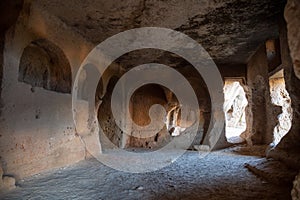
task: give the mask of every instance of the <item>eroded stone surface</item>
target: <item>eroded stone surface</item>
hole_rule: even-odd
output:
[[[297,0],[288,0],[287,3],[284,14],[287,24],[289,42],[289,46],[294,67],[294,70],[296,75],[300,80],[300,53],[299,55],[300,47],[300,39],[299,41],[300,35],[300,2]]]
[[[4,107],[1,117],[1,139],[0,143],[1,157],[4,171],[8,174],[14,174],[18,178],[31,175],[42,171],[76,162],[83,159],[86,155],[84,142],[77,133],[74,124],[72,115],[71,98],[70,94],[59,94],[39,88],[35,88],[29,84],[18,82],[18,72],[23,51],[31,42],[44,37],[58,46],[65,55],[70,64],[68,78],[73,80],[82,61],[88,53],[96,44],[117,33],[133,28],[148,26],[154,26],[171,28],[185,33],[203,45],[219,65],[222,77],[229,76],[248,76],[252,102],[254,112],[250,113],[255,121],[249,121],[254,127],[254,131],[245,136],[248,141],[256,143],[269,143],[271,136],[270,120],[272,116],[266,108],[268,101],[267,64],[262,51],[248,63],[248,59],[266,39],[278,37],[277,19],[282,13],[284,1],[256,0],[251,2],[234,0],[197,2],[173,0],[161,1],[153,0],[129,1],[99,1],[91,0],[85,1],[77,0],[65,1],[55,0],[31,1],[27,0],[23,10],[16,26],[6,33],[3,69],[4,67],[3,93],[2,91]],[[145,50],[120,59],[116,71],[110,71],[110,77],[119,71],[124,72],[141,63],[147,61],[147,54],[154,57],[151,61],[161,61],[170,65],[185,75],[197,93],[199,103],[204,134],[207,128],[210,117],[211,103],[204,84],[201,78],[195,76],[195,70],[186,62],[173,55],[168,56],[164,53]],[[284,153],[278,150],[279,160],[288,155],[291,162],[298,160],[293,157],[299,150],[293,147],[299,146],[299,83],[291,71],[287,70],[286,75],[289,90],[295,111],[294,126],[291,132],[279,146]],[[286,10],[286,18],[288,22],[289,37],[295,69],[297,69],[299,60],[297,54],[299,43],[295,43],[299,35],[298,26],[297,1],[290,0]],[[124,140],[107,113],[99,112],[100,118],[111,129],[109,135],[115,143],[122,147],[126,146],[127,137],[125,143],[119,144],[119,140]],[[132,145],[145,147],[154,146],[155,136],[148,141],[129,139]],[[136,122],[148,123],[148,117],[140,119],[141,114],[135,114]],[[46,70],[41,70],[38,77],[47,76]],[[138,109],[147,109],[148,105],[139,104]],[[284,149],[292,148],[294,153],[287,153]],[[164,99],[160,96],[159,101],[165,103],[168,98]],[[4,38],[1,34],[1,45],[4,44]],[[105,95],[105,91],[99,95],[100,99]],[[70,92],[70,83],[68,83],[68,92]],[[247,63],[251,69],[246,70]],[[203,141],[199,138],[198,144]],[[60,76],[56,74],[53,79]],[[56,87],[66,88],[60,85]],[[31,63],[30,59],[27,64]]]
[[[245,164],[245,167],[258,176],[267,181],[278,185],[285,185],[290,187],[292,186],[292,182],[294,178],[298,172],[297,170],[288,168],[287,166],[282,163],[278,161],[272,160],[268,160],[264,158],[262,158],[262,159],[250,162]]]
[[[268,65],[265,47],[261,46],[257,51],[251,58],[248,63],[247,74],[247,84],[249,88],[247,92],[249,107],[250,109],[247,110],[246,118],[248,127],[246,132],[242,135],[249,143],[258,144],[264,144],[271,143],[273,138],[273,134],[272,125],[270,124],[272,115],[270,112],[271,102],[269,86],[268,69]]]
[[[281,108],[281,112],[278,116],[278,123],[275,127],[273,132],[274,134],[273,144],[276,145],[278,144],[283,136],[287,134],[290,129],[292,125],[292,114],[293,112],[291,106],[291,100],[289,95],[285,87],[285,82],[283,77],[281,78],[274,78],[270,79],[270,91],[272,103],[273,104],[280,107]]]
[[[245,63],[249,56],[254,53],[258,45],[270,37],[274,37],[278,36],[277,20],[276,16],[280,15],[285,2],[280,0],[275,2],[270,0],[240,1],[233,0],[217,1],[181,1],[177,0],[159,1],[155,0],[147,1],[148,0],[114,2],[89,0],[84,2],[77,0],[67,1],[49,1],[45,0],[35,2],[41,9],[45,9],[56,16],[66,24],[89,40],[96,44],[117,33],[128,29],[147,26],[172,28],[185,33],[202,44],[207,51],[219,62],[241,63]]]
[[[292,199],[295,200],[299,200],[300,198],[300,174],[297,176],[296,177],[293,183],[293,189],[291,195],[292,195]]]
[[[287,31],[285,27],[281,28],[280,38],[281,42],[281,49],[282,61],[284,64],[284,69],[285,71],[284,76],[286,83],[286,88],[290,95],[291,99],[293,114],[292,126],[289,132],[282,139],[275,149],[269,152],[268,156],[282,161],[286,163],[292,167],[298,169],[300,168],[300,158],[299,154],[300,150],[300,136],[299,138],[300,126],[299,122],[300,120],[300,103],[300,91],[299,84],[300,86],[300,81],[297,77],[293,68],[293,63],[290,54],[293,55],[297,54],[297,50],[293,46],[290,52],[288,44],[295,42],[297,43],[298,39],[291,38],[290,33],[296,31],[298,28],[298,26],[287,26]],[[285,12],[286,15],[295,16],[291,20],[295,22],[300,20],[294,15],[297,13],[289,11],[289,6],[287,6]],[[293,1],[289,2],[292,3]]]

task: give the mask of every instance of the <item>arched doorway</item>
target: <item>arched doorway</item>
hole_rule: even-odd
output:
[[[247,128],[246,119],[246,114],[245,109],[248,104],[247,97],[246,99],[246,94],[241,84],[241,80],[237,79],[227,79],[225,80],[224,91],[225,100],[224,104],[224,108],[226,123],[225,133],[227,141],[231,143],[239,143],[244,141],[240,136],[246,129]]]

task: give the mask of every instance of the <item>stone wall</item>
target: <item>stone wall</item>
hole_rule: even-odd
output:
[[[296,177],[293,183],[293,189],[291,193],[292,199],[293,200],[299,200],[300,198],[300,172],[297,177],[296,175]]]
[[[288,36],[288,41],[289,47],[294,69],[295,74],[300,80],[300,56],[299,52],[300,48],[300,39],[299,41],[300,35],[300,25],[299,27],[300,21],[300,2],[297,0],[288,0],[286,6],[284,15],[287,22]]]
[[[148,10],[145,3],[137,6],[135,2],[109,3],[97,2],[95,6],[86,2],[82,4],[75,1],[66,2],[62,1],[36,1],[26,0],[22,11],[15,25],[4,35],[0,35],[0,41],[4,48],[3,59],[2,102],[4,106],[2,110],[0,124],[1,130],[0,141],[1,163],[5,174],[10,174],[20,178],[53,168],[71,164],[85,158],[86,152],[82,137],[75,128],[72,113],[70,86],[70,78],[73,81],[81,63],[91,49],[96,45],[90,42],[97,43],[112,35],[124,30],[141,26],[154,26],[167,27],[185,32],[204,45],[215,58],[220,57],[219,61],[235,62],[235,69],[240,68],[239,63],[249,55],[266,36],[273,33],[266,24],[274,27],[274,17],[277,13],[277,7],[273,6],[271,10],[260,16],[262,6],[268,8],[269,3],[261,1],[249,5],[242,3],[238,6],[250,6],[243,9],[243,14],[248,17],[248,7],[253,8],[256,18],[250,18],[250,22],[240,25],[240,11],[232,6],[231,1],[223,2],[215,2],[210,5],[190,4],[180,1],[171,3],[158,1],[147,2]],[[71,69],[67,71],[66,84],[52,85],[48,77],[59,78],[58,73],[51,77],[48,68],[29,74],[27,66],[34,60],[39,61],[36,57],[27,56],[28,62],[22,62],[22,55],[32,44],[43,39],[52,43],[62,51]],[[190,67],[181,66],[180,72],[188,78],[198,98],[202,120],[200,126],[205,135],[211,119],[218,120],[218,116],[212,119],[210,111],[211,105],[205,85]],[[118,146],[124,147],[128,144],[135,147],[154,145],[156,137],[138,141],[132,138],[123,138],[121,131],[116,128],[109,113],[99,113],[98,118],[103,125],[113,129],[106,132]],[[264,72],[264,56],[260,51],[252,61],[251,67],[255,68],[249,77],[252,95],[256,96],[256,87],[265,82],[257,75]],[[142,122],[140,118],[144,116],[149,105],[141,104],[146,101],[142,95],[137,95],[132,103],[132,109],[146,109],[139,113],[133,111],[133,118],[138,122]],[[256,105],[266,94],[267,89],[264,84],[259,92],[258,99],[253,99],[252,103],[258,110],[252,114],[259,119],[266,120],[266,116],[259,116],[257,111],[262,112],[263,105]],[[256,124],[255,144],[269,139],[262,135],[261,124]],[[166,104],[168,100],[151,94],[150,101]],[[56,66],[52,59],[40,60],[41,65],[45,63],[50,68]],[[222,133],[218,147],[223,147],[227,145],[224,133]],[[246,75],[246,68],[244,63],[238,73],[240,77]],[[209,138],[204,142],[201,134],[195,144],[205,143],[209,145]],[[229,14],[233,15],[231,20],[218,21]],[[263,20],[258,26],[252,27],[257,23],[257,19],[266,19],[266,15],[268,20]],[[215,38],[219,38],[220,33],[224,33],[220,40],[215,44]],[[228,71],[225,66],[222,73],[229,75]],[[166,132],[157,138],[167,138]],[[99,26],[99,19],[104,22],[104,26]],[[216,8],[219,8],[220,15],[216,15]],[[263,66],[256,66],[257,62],[262,62]],[[258,36],[258,40],[249,40]],[[89,108],[95,105],[83,105]],[[103,8],[99,13],[98,7]],[[105,108],[110,104],[103,104]],[[32,78],[25,77],[30,74]],[[241,38],[246,42],[240,42]],[[176,60],[174,56],[171,61]],[[46,56],[50,54],[40,54]],[[109,99],[109,94],[105,98]],[[101,96],[105,95],[105,91]]]
[[[85,158],[85,150],[84,146],[76,132],[73,120],[71,104],[71,93],[59,93],[47,90],[41,87],[35,87],[32,85],[18,80],[19,71],[21,63],[21,58],[25,48],[32,42],[41,39],[45,39],[56,45],[64,54],[71,68],[68,75],[73,79],[82,60],[92,46],[81,37],[66,27],[59,19],[51,17],[45,9],[41,9],[36,7],[29,2],[25,2],[24,7],[15,26],[10,28],[6,33],[3,60],[2,101],[3,107],[1,115],[0,125],[1,129],[0,140],[1,164],[5,175],[13,175],[18,179],[38,173],[42,171],[74,163]],[[80,50],[74,49],[75,41]],[[37,61],[28,60],[33,63]]]
[[[289,0],[286,6],[285,13],[285,17],[287,25],[287,30],[284,22],[281,27],[280,40],[281,38],[281,52],[284,69],[285,71],[284,76],[286,83],[286,88],[290,95],[292,104],[293,114],[292,127],[288,134],[286,134],[276,148],[272,150],[268,153],[268,156],[283,161],[291,167],[298,169],[300,168],[300,155],[299,157],[300,147],[300,106],[299,101],[300,103],[300,80],[297,76],[298,72],[298,68],[297,62],[300,49],[299,29],[300,25],[300,20],[299,16],[300,10],[300,2],[295,0]]]

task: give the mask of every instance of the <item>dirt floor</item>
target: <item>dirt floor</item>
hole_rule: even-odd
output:
[[[250,156],[245,154],[241,156],[238,152],[242,149],[228,149],[211,153],[203,159],[199,159],[199,153],[195,151],[189,151],[169,166],[155,172],[135,174],[117,171],[106,166],[100,163],[95,159],[89,159],[69,167],[37,175],[18,182],[17,188],[0,196],[0,199],[5,199],[9,200],[18,199],[148,199],[214,199],[277,199],[286,200],[291,198],[290,193],[291,189],[287,186],[278,186],[267,182],[255,176],[245,168],[245,163],[257,160],[261,158],[257,154]]]

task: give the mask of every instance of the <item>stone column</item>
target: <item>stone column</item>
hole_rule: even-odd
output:
[[[272,142],[272,129],[268,122],[269,117],[270,113],[270,108],[271,104],[269,87],[268,64],[265,46],[261,46],[257,51],[252,57],[248,63],[247,72],[247,82],[249,89],[247,93],[249,108],[251,113],[252,119],[248,118],[247,123],[249,127],[248,132],[248,143],[257,144],[268,144]]]
[[[18,17],[23,6],[23,0],[13,0],[8,1],[1,1],[0,4],[0,11],[1,15],[0,24],[0,113],[1,115],[2,103],[2,97],[1,99],[2,92],[2,88],[3,68],[3,54],[5,38],[5,34],[8,29],[16,23]]]

